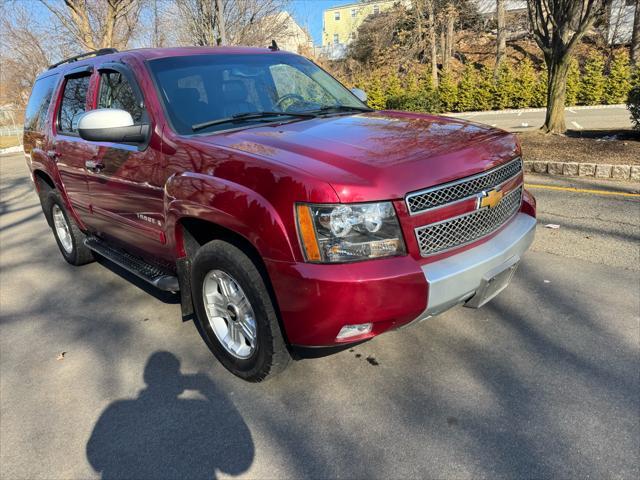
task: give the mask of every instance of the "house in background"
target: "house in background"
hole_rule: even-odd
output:
[[[313,40],[309,32],[298,24],[288,12],[284,11],[271,16],[264,17],[261,21],[274,25],[278,25],[279,30],[274,39],[281,50],[289,51],[295,53],[305,53],[313,50]]]
[[[378,14],[390,9],[396,4],[401,3],[410,6],[410,0],[373,0],[364,2],[361,1],[339,6],[332,7],[324,10],[323,19],[322,46],[319,53],[331,59],[336,59],[341,58],[345,55],[347,46],[356,38],[358,29],[367,17]]]

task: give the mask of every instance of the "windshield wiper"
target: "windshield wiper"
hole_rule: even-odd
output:
[[[310,113],[288,112],[262,111],[258,111],[256,112],[249,112],[237,114],[230,117],[222,118],[196,124],[191,126],[192,130],[196,131],[213,126],[228,123],[232,123],[242,121],[278,116],[287,116],[303,118],[315,118],[317,114]]]
[[[347,112],[353,111],[360,112],[371,112],[375,110],[367,107],[352,106],[344,105],[329,105],[321,107],[319,110],[315,110],[313,111],[319,113],[332,112],[330,111]]]

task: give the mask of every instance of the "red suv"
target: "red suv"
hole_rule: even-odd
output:
[[[340,348],[431,317],[459,304],[479,308],[507,286],[520,258],[535,237],[535,200],[524,188],[520,147],[512,134],[482,125],[431,115],[369,109],[364,91],[350,91],[314,63],[298,55],[271,49],[229,48],[180,48],[90,52],[55,65],[36,79],[27,109],[24,138],[25,154],[45,214],[64,258],[73,265],[85,264],[100,254],[162,290],[180,292],[184,317],[193,315],[202,337],[222,364],[238,377],[257,382],[285,368],[293,354],[323,351],[321,347]]]

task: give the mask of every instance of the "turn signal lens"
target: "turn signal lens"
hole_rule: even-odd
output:
[[[298,204],[296,207],[299,232],[305,255],[307,260],[317,262],[321,260],[320,253],[314,229],[313,222],[311,215],[310,207],[307,205]]]

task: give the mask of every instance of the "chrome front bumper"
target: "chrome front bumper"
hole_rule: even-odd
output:
[[[480,306],[486,302],[472,299],[481,286],[495,274],[503,270],[510,268],[517,263],[522,255],[530,247],[535,235],[536,219],[524,213],[518,213],[514,219],[496,236],[483,244],[462,253],[423,266],[422,269],[429,285],[429,294],[427,306],[424,312],[411,323],[415,323],[441,313],[456,305],[466,302],[468,306],[475,307]]]

